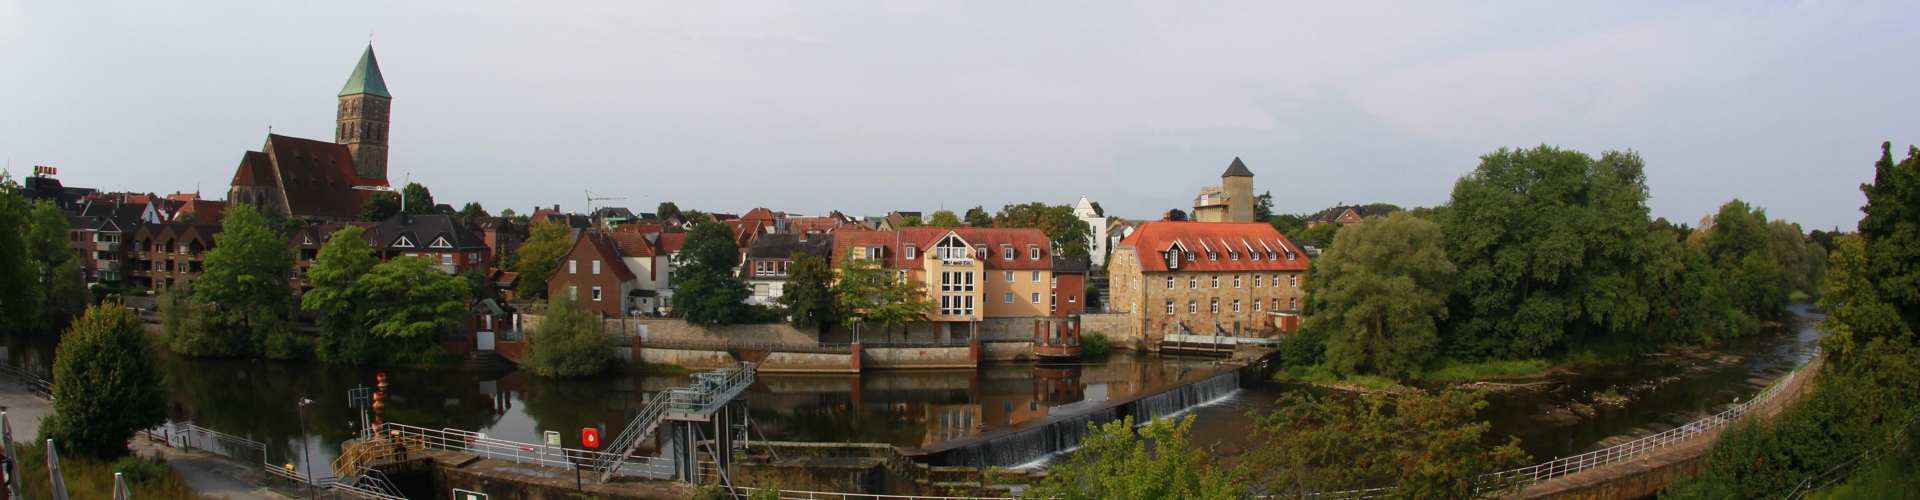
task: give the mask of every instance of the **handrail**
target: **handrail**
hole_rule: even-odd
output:
[[[783,500],[822,500],[839,499],[846,500],[857,499],[880,500],[1016,500],[1016,497],[954,496],[930,496],[874,494],[827,492],[799,490],[772,489],[741,486],[737,486],[733,488],[744,496],[759,497],[755,494],[763,492],[774,492],[776,498]]]
[[[608,448],[612,453],[598,457],[589,467],[600,474],[600,480],[604,482],[618,469],[616,462],[622,460],[636,449],[645,435],[652,432],[657,425],[666,408],[667,398],[657,394],[649,397],[639,413],[629,423],[615,440],[611,442]]]

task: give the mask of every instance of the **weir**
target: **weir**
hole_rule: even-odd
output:
[[[1069,415],[1054,416],[1024,428],[992,434],[930,450],[921,458],[926,464],[939,466],[1012,467],[1039,461],[1055,454],[1077,448],[1087,433],[1089,424],[1099,425],[1132,416],[1137,426],[1157,418],[1171,416],[1200,405],[1226,397],[1240,388],[1241,376],[1239,370],[1229,370],[1194,382],[1173,387],[1163,391]]]

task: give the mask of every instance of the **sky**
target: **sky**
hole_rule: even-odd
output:
[[[0,155],[17,178],[36,165],[56,165],[65,184],[142,192],[195,191],[221,198],[244,151],[261,147],[267,131],[328,141],[332,136],[336,95],[370,37],[394,99],[389,178],[426,183],[440,202],[477,201],[490,210],[585,206],[585,190],[644,212],[663,201],[710,211],[740,213],[757,206],[808,214],[954,209],[1035,201],[1066,204],[1086,194],[1115,216],[1153,219],[1168,208],[1184,208],[1238,156],[1255,172],[1256,191],[1271,191],[1279,212],[1311,212],[1339,203],[1443,204],[1455,182],[1491,150],[1547,144],[1584,151],[1633,150],[1645,157],[1652,215],[1693,222],[1736,196],[1809,228],[1854,227],[1881,143],[1920,144],[1920,3],[1776,2],[903,2],[423,2],[74,2],[0,0]]]

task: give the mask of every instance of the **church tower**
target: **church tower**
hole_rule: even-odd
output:
[[[354,161],[355,172],[360,178],[386,180],[387,172],[389,115],[392,96],[388,92],[371,46],[369,44],[338,96],[339,104],[337,115],[336,142],[347,145]]]

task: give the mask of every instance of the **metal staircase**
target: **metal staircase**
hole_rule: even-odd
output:
[[[741,363],[729,368],[694,374],[691,386],[660,392],[648,399],[641,409],[607,448],[608,452],[597,456],[588,467],[599,474],[600,481],[605,482],[619,472],[626,460],[640,445],[645,437],[658,429],[663,420],[707,420],[714,411],[731,401],[753,383],[756,373],[755,364]]]

